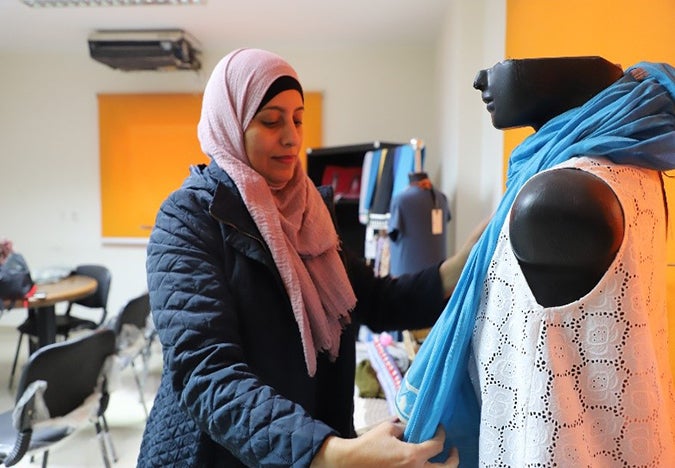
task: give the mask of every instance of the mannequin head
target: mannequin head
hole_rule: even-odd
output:
[[[572,108],[580,106],[596,94],[623,76],[622,68],[600,57],[558,57],[552,58],[513,59],[501,61],[490,68],[479,71],[473,83],[474,88],[481,91],[482,98],[491,114],[493,125],[499,129],[503,129],[530,126],[537,130],[550,119]]]
[[[426,172],[412,172],[410,173],[409,174],[409,181],[410,183],[423,181],[424,180],[428,179],[428,176]]]

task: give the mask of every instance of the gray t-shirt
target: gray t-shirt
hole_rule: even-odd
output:
[[[415,272],[444,260],[447,253],[447,224],[451,218],[446,195],[434,188],[425,189],[412,184],[401,192],[393,197],[390,206],[391,216],[388,223],[388,234],[390,238],[390,274],[394,276]]]

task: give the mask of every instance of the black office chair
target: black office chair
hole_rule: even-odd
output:
[[[92,330],[97,328],[105,322],[107,315],[107,305],[111,282],[111,273],[109,269],[103,265],[85,264],[76,267],[74,274],[86,276],[94,278],[98,284],[96,291],[92,294],[83,298],[69,303],[66,312],[62,315],[56,315],[56,334],[68,339],[70,333],[77,330],[88,329]],[[79,306],[91,309],[99,309],[101,314],[98,320],[72,315],[73,305],[77,310]]]
[[[113,329],[117,337],[117,356],[121,370],[128,366],[132,368],[134,378],[139,394],[140,401],[147,419],[148,411],[144,395],[144,386],[148,371],[148,361],[152,343],[155,337],[154,328],[147,325],[150,312],[149,293],[145,293],[128,301],[113,321]],[[137,357],[142,357],[143,368],[141,376],[135,364]]]
[[[55,444],[62,441],[91,420],[72,417],[73,411],[83,409],[94,416],[94,423],[105,466],[110,467],[109,451],[116,458],[109,434],[105,413],[109,399],[106,374],[111,362],[107,359],[115,354],[115,333],[108,329],[102,329],[80,337],[52,344],[41,348],[31,355],[21,374],[14,408],[0,414],[0,462],[7,466],[15,465],[26,455],[43,454],[42,467],[47,467],[49,449]],[[13,415],[19,417],[14,421]]]
[[[69,303],[65,313],[56,315],[56,338],[67,339],[72,331],[88,329],[95,329],[105,322],[107,314],[107,305],[111,282],[111,272],[106,266],[91,264],[84,264],[75,268],[74,274],[92,277],[97,281],[98,285],[96,290],[93,294]],[[11,371],[8,388],[12,389],[20,350],[24,335],[28,335],[32,339],[37,339],[37,325],[34,317],[30,316],[18,327],[19,336]],[[91,309],[101,309],[101,315],[97,321],[71,314],[74,305],[76,310],[79,306]]]

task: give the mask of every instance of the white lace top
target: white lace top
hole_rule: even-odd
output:
[[[589,294],[574,302],[560,307],[545,308],[537,304],[510,247],[507,217],[486,277],[473,338],[474,378],[481,398],[480,466],[636,467],[675,466],[674,404],[668,347],[665,285],[666,253],[663,196],[657,172],[586,158],[577,158],[560,165],[578,167],[602,178],[614,189],[624,209],[625,233],[619,252],[608,271]]]

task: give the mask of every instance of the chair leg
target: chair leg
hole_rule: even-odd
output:
[[[141,357],[143,365],[141,376],[141,380],[142,386],[144,389],[150,370],[149,364],[150,358],[150,352],[148,349],[144,349],[141,353]]]
[[[131,364],[132,370],[139,394],[139,399],[144,411],[146,419],[146,421],[149,415],[147,405],[145,401],[144,392],[144,384],[142,383],[137,370],[135,364],[133,360],[131,360]]]
[[[118,456],[115,449],[109,429],[109,427],[105,415],[101,415],[100,419],[101,418],[106,444],[112,457],[113,462],[116,463],[118,460]]]
[[[108,455],[108,450],[106,444],[105,435],[101,427],[101,423],[97,420],[95,424],[96,431],[99,442],[103,460],[105,468],[111,468],[110,461]]]
[[[11,390],[13,386],[14,378],[18,361],[18,358],[23,338],[23,333],[20,333],[13,362],[10,376],[8,388]]]

